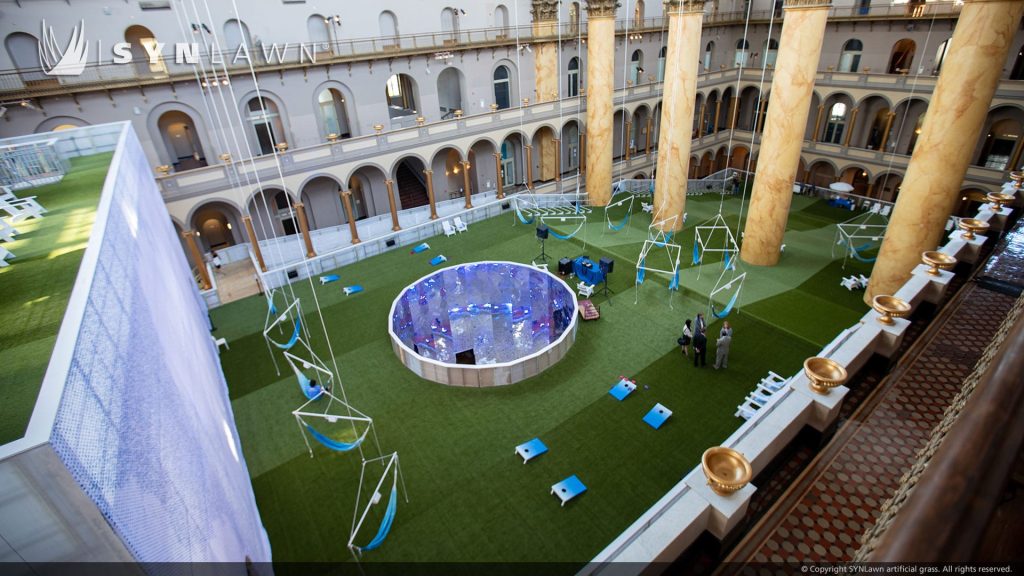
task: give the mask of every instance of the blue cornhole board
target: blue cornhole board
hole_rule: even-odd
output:
[[[567,502],[587,490],[587,487],[580,481],[575,474],[558,483],[554,484],[551,488],[551,493],[559,497],[562,507]]]
[[[548,451],[548,447],[538,438],[533,438],[533,439],[520,445],[515,448],[515,453],[523,458],[525,464],[530,460]]]
[[[431,265],[436,266],[442,263],[447,261],[446,257],[443,255],[438,255],[430,260]]]
[[[672,414],[672,411],[667,408],[660,403],[656,403],[654,407],[644,416],[643,421],[655,429],[659,429]]]
[[[620,401],[624,400],[631,393],[636,390],[636,385],[628,380],[629,379],[622,378],[617,384],[610,389],[609,394]]]
[[[340,279],[339,275],[326,275],[319,278],[321,285],[337,281]]]
[[[343,289],[345,295],[349,295],[361,292],[365,289],[360,285],[354,285],[352,286],[348,286]]]
[[[411,251],[412,254],[417,254],[430,249],[429,244],[423,243],[414,247]]]

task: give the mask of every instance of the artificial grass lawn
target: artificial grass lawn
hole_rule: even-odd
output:
[[[295,283],[318,355],[329,357],[311,291],[318,297],[350,403],[372,416],[384,452],[398,451],[410,500],[401,499],[392,532],[380,549],[364,554],[363,561],[588,561],[696,465],[703,450],[724,440],[741,422],[732,413],[768,370],[794,374],[804,360],[864,312],[827,296],[811,301],[782,298],[789,290],[804,293],[829,289],[832,259],[825,239],[835,233],[831,224],[849,217],[838,210],[834,221],[813,212],[798,219],[820,221],[822,226],[787,232],[787,254],[778,268],[748,268],[739,310],[728,316],[735,332],[728,370],[712,371],[713,345],[707,369],[695,369],[674,343],[685,319],[707,309],[707,294],[722,272],[719,255],[708,254],[700,267],[690,266],[694,226],[718,212],[719,198],[690,198],[687,228],[675,237],[682,243],[683,290],[671,295],[667,276],[649,273],[642,287],[634,288],[634,264],[651,220],[637,206],[628,227],[617,234],[606,229],[603,210],[592,211],[588,225],[571,241],[548,240],[547,251],[554,259],[586,253],[595,260],[606,255],[616,259],[616,271],[610,276],[611,302],[599,297],[602,319],[580,324],[576,341],[566,358],[537,377],[503,388],[471,389],[447,387],[417,378],[395,358],[386,329],[391,302],[406,286],[436,269],[427,263],[436,254],[446,254],[449,265],[486,259],[528,262],[540,251],[532,226],[512,225],[512,213],[473,225],[466,234],[429,239],[432,250],[415,256],[403,248],[339,269],[340,283]],[[277,561],[337,561],[351,558],[345,546],[352,523],[360,465],[357,454],[334,454],[316,445],[311,459],[290,412],[304,401],[292,375],[276,375],[262,333],[267,304],[255,296],[211,311],[218,335],[227,337],[232,349],[221,354],[237,425],[261,513]],[[561,509],[549,487],[571,474],[577,474],[590,490]],[[538,435],[551,450],[526,465],[512,453],[514,446]],[[640,420],[656,401],[676,412],[660,430],[654,431]],[[639,389],[621,404],[606,393],[622,374],[638,381]],[[377,506],[355,543],[364,544],[374,536],[383,506]],[[740,201],[727,199],[722,212],[734,227]],[[367,291],[346,298],[340,287],[358,283]],[[351,429],[323,424],[320,430],[340,438]],[[812,206],[811,200],[796,198],[794,213]],[[576,224],[547,222],[565,234]],[[805,323],[804,310],[816,311],[813,324]],[[376,447],[366,442],[367,456],[377,456]]]
[[[34,196],[49,212],[41,219],[31,219],[14,225],[19,232],[14,241],[2,244],[17,257],[8,261],[11,266],[0,268],[0,318],[4,319],[0,340],[0,364],[4,373],[0,390],[0,444],[21,438],[29,421],[92,227],[98,202],[113,153],[71,159],[71,169],[60,183],[15,192],[20,197]]]

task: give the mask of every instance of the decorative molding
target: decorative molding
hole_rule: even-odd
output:
[[[795,8],[827,8],[832,6],[831,0],[785,0],[784,9]]]
[[[586,7],[589,18],[611,17],[615,17],[616,11],[620,6],[619,2],[616,0],[587,0]]]
[[[534,22],[549,22],[558,20],[559,0],[532,0],[532,7],[530,11]]]
[[[703,13],[704,10],[705,0],[665,0],[665,11],[671,13],[693,13],[698,12]]]

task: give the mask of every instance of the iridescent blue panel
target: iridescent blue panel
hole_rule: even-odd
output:
[[[528,266],[511,263],[487,262],[464,265],[443,270],[422,279],[405,291],[394,310],[392,324],[395,333],[404,344],[423,357],[441,362],[455,364],[457,353],[473,350],[476,364],[506,363],[529,356],[542,350],[559,339],[569,325],[575,312],[575,300],[566,285],[550,274]]]

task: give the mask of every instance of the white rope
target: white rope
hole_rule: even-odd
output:
[[[532,182],[526,182],[526,174],[532,171],[532,166],[528,171],[526,159],[526,136],[524,126],[524,119],[525,111],[522,103],[521,66],[520,26],[518,16],[518,2],[514,2],[514,7],[516,38],[516,52],[517,90],[520,100],[519,104],[520,112],[519,116],[521,149],[521,153],[523,160],[523,173],[522,177],[528,191],[532,190]]]

